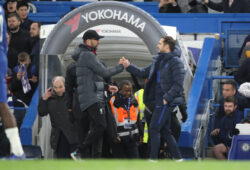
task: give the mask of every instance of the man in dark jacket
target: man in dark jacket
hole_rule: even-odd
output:
[[[220,124],[220,123],[222,119],[225,115],[224,106],[224,101],[227,97],[232,96],[234,96],[236,99],[238,104],[237,109],[243,112],[244,112],[244,109],[248,107],[248,103],[247,99],[243,96],[241,94],[237,93],[237,86],[235,81],[233,80],[228,80],[223,83],[222,90],[222,97],[220,101],[220,105],[218,110],[215,114],[215,120],[214,129],[219,128]]]
[[[159,13],[181,13],[181,10],[179,6],[175,0],[160,0],[158,7],[159,5]]]
[[[14,67],[17,62],[17,56],[18,54],[22,52],[27,52],[29,55],[31,51],[31,44],[29,32],[20,28],[21,20],[19,16],[15,13],[12,13],[8,15],[8,20],[7,18],[8,24],[8,28],[10,32],[11,38],[9,44],[9,49],[10,49],[16,52],[11,55],[8,54],[8,62],[10,62],[9,67]],[[15,53],[16,55],[14,55]]]
[[[171,121],[171,114],[176,105],[179,105],[183,103],[182,92],[184,77],[185,72],[183,63],[180,58],[181,52],[172,37],[167,36],[160,39],[157,47],[159,52],[157,56],[153,58],[152,64],[144,68],[139,68],[132,64],[127,60],[123,57],[119,62],[123,64],[127,71],[139,77],[144,78],[149,78],[145,86],[143,100],[145,104],[154,102],[155,106],[150,125],[149,130],[151,144],[150,159],[157,159],[160,143],[160,138],[162,137],[169,147],[171,155],[176,159],[182,160],[182,156],[178,147],[176,141],[171,133],[170,127]]]
[[[240,85],[246,82],[250,82],[250,57],[247,57],[243,62],[241,66],[239,68],[237,73],[235,77],[235,79],[239,85]]]
[[[30,27],[33,21],[32,21],[29,19],[28,18],[29,9],[28,9],[29,7],[27,1],[25,1],[21,0],[23,1],[18,1],[17,4],[16,8],[16,12],[19,16],[20,17],[22,22],[20,26],[20,28],[21,28],[28,31],[30,30]]]
[[[78,142],[78,137],[76,132],[73,126],[70,122],[69,119],[69,115],[67,111],[66,103],[65,90],[64,81],[65,81],[63,77],[58,76],[58,77],[53,78],[52,83],[52,87],[48,88],[45,92],[42,97],[39,101],[38,110],[39,116],[45,116],[49,114],[50,116],[52,128],[50,140],[51,146],[54,151],[55,151],[57,158],[70,158],[70,153],[71,153],[76,149]]]
[[[38,71],[39,71],[39,66],[40,50],[40,31],[41,23],[37,22],[33,22],[30,27],[30,33],[32,48],[30,55],[32,63],[36,66]]]
[[[235,127],[237,123],[240,123],[243,118],[243,113],[238,110],[237,109],[237,100],[234,96],[230,96],[226,98],[224,104],[224,109],[225,115],[221,120],[219,129],[214,129],[211,133],[212,136],[218,136],[219,140],[219,142],[218,144],[214,146],[213,150],[214,154],[217,159],[226,159],[225,153],[226,154],[227,154],[229,150],[231,145],[232,137],[235,134],[237,134],[237,130],[235,130]]]
[[[81,144],[84,140],[89,130],[89,123],[87,115],[82,113],[80,108],[80,104],[78,99],[77,86],[76,67],[76,62],[71,62],[73,63],[69,64],[66,70],[65,84],[66,90],[66,101],[67,109],[69,114],[69,118],[70,122],[76,125],[76,129],[75,130],[77,133],[79,137],[80,142]],[[90,157],[89,152],[87,153],[83,153],[81,154],[85,154],[81,156],[86,157]]]
[[[227,13],[249,13],[250,11],[250,4],[249,0],[223,0],[223,1],[219,3],[215,3],[211,1],[213,0],[204,0],[205,4],[210,8],[217,11]]]
[[[84,140],[89,130],[89,124],[88,115],[82,113],[80,108],[80,104],[78,100],[77,86],[76,67],[76,62],[72,62],[67,68],[66,73],[65,83],[66,89],[67,106],[70,118],[70,121],[75,124],[76,124],[76,129],[78,132],[79,137],[81,144]],[[109,104],[104,104],[106,107],[105,111],[106,113],[107,127],[104,133],[103,146],[103,157],[110,157],[110,143],[111,143],[115,140],[117,132],[116,131],[116,123]],[[81,153],[83,158],[84,157],[91,157],[90,152]],[[109,100],[112,94],[108,94],[106,103],[108,103]],[[109,79],[106,80],[106,82],[110,83]]]
[[[118,65],[114,67],[105,67],[103,63],[97,58],[96,54],[96,50],[99,44],[99,40],[104,37],[99,35],[93,30],[89,30],[84,33],[83,38],[83,44],[80,44],[78,48],[75,51],[72,57],[76,62],[77,89],[78,94],[78,98],[80,105],[81,110],[84,114],[88,115],[90,127],[89,133],[87,135],[81,147],[83,151],[90,146],[95,149],[95,153],[91,153],[93,157],[100,157],[102,148],[102,139],[103,133],[106,127],[105,111],[104,106],[105,106],[104,101],[105,98],[104,93],[105,90],[115,92],[119,89],[115,86],[107,85],[103,80],[123,71],[123,65]],[[75,160],[78,156],[77,152],[74,154],[76,155]]]

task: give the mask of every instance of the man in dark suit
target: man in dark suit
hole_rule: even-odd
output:
[[[207,4],[208,7],[214,10],[226,13],[249,13],[250,11],[250,4],[249,0],[223,0],[223,1],[219,3],[215,3],[210,0],[204,0],[205,4]]]

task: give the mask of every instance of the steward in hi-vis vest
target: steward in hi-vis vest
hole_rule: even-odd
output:
[[[112,146],[112,152],[114,157],[117,158],[138,158],[139,154],[138,153],[138,143],[143,141],[142,140],[142,136],[143,132],[140,122],[138,104],[138,99],[133,96],[132,93],[132,85],[130,81],[126,80],[125,80],[120,83],[120,91],[118,92],[111,98],[110,103],[113,114],[114,115],[117,126],[117,138],[113,145]]]

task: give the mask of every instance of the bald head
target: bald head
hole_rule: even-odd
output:
[[[52,81],[53,89],[56,94],[56,95],[60,96],[64,96],[63,95],[65,92],[65,81],[64,77],[60,76],[57,76],[53,78]]]

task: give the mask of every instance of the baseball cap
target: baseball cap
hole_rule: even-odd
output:
[[[83,40],[91,39],[95,39],[98,40],[102,38],[104,38],[104,36],[100,36],[95,30],[89,30],[85,32],[82,38],[83,38]]]

